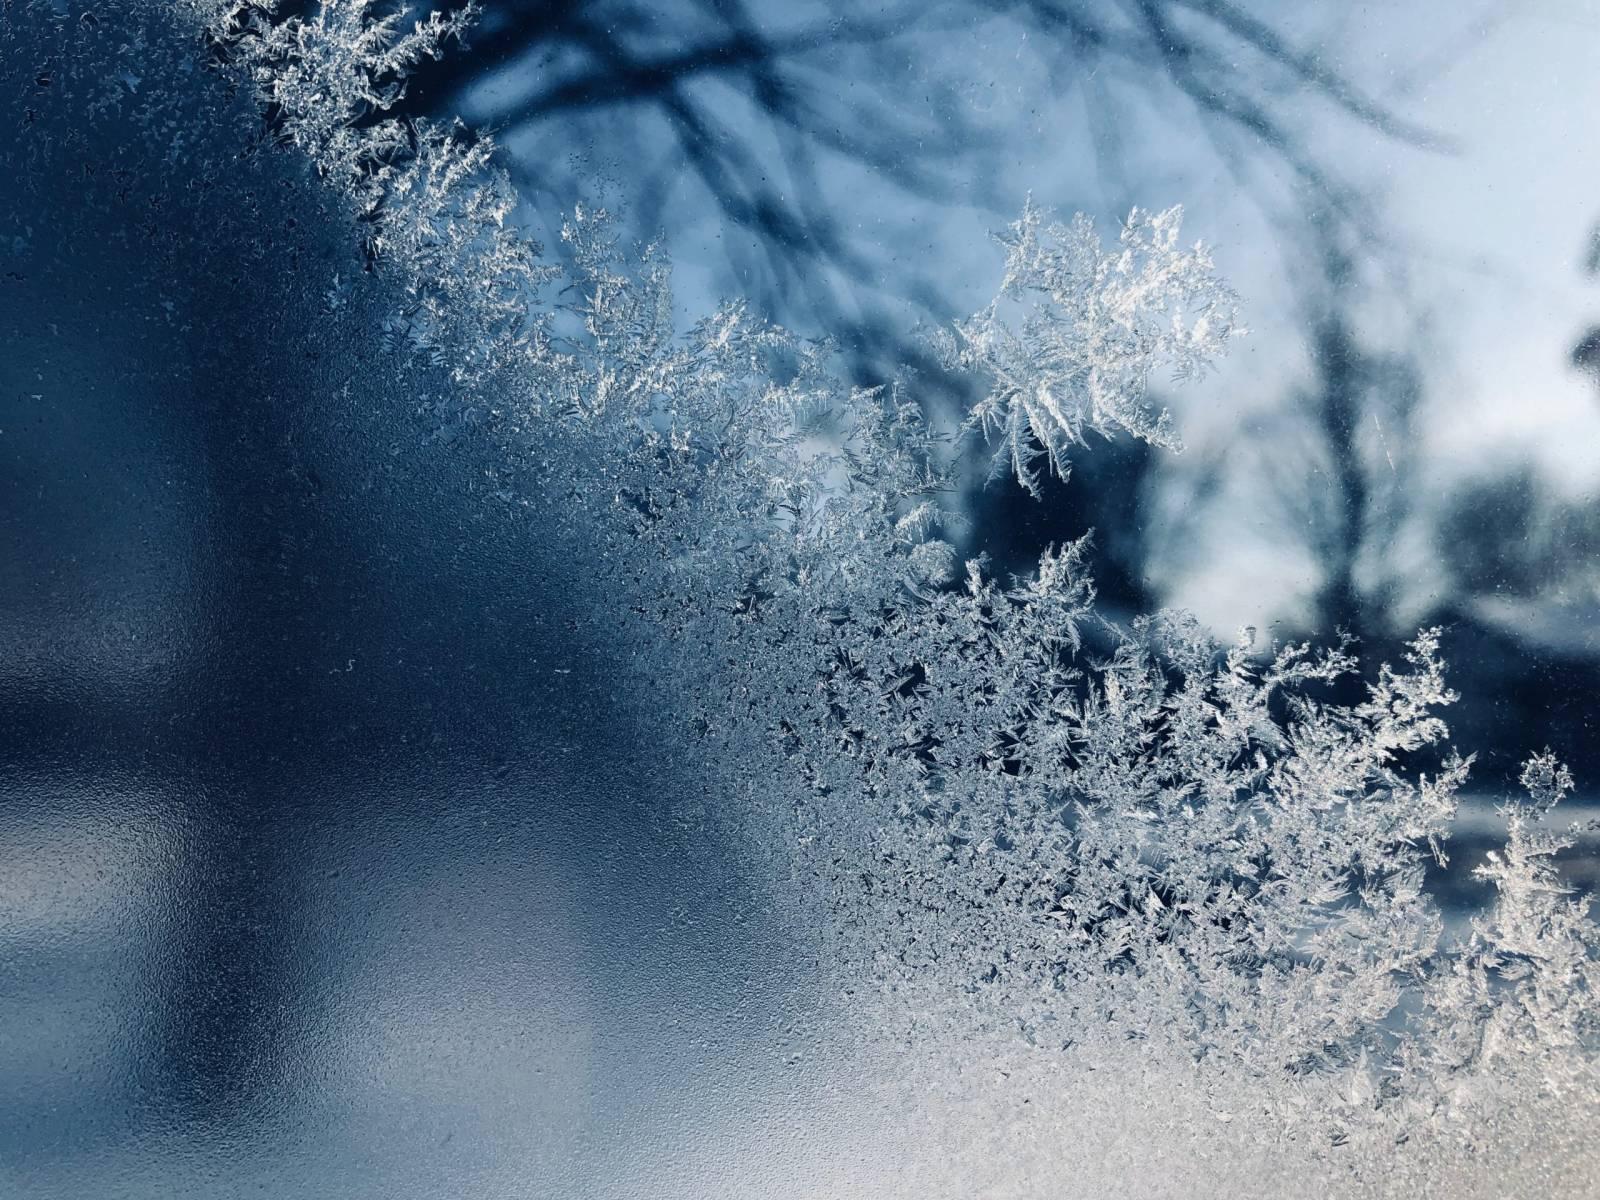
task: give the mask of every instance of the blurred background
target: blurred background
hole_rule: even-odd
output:
[[[1061,213],[1090,212],[1110,235],[1130,207],[1186,206],[1185,236],[1213,244],[1221,272],[1242,294],[1251,335],[1211,379],[1169,395],[1188,447],[1177,457],[1123,441],[1092,447],[1040,505],[1007,486],[983,487],[983,447],[972,445],[966,553],[987,552],[1001,570],[1027,570],[1044,546],[1093,529],[1102,601],[1123,613],[1169,604],[1193,609],[1224,638],[1249,625],[1272,637],[1352,633],[1378,658],[1421,624],[1442,624],[1463,702],[1453,725],[1498,781],[1530,745],[1548,741],[1590,779],[1600,775],[1600,747],[1584,713],[1600,679],[1600,286],[1600,155],[1591,125],[1600,106],[1600,6],[1584,0],[1435,0],[1354,8],[1273,0],[917,0],[904,4],[827,0],[490,0],[465,50],[423,65],[403,107],[492,130],[505,146],[536,229],[578,201],[611,200],[635,239],[664,241],[676,261],[679,308],[688,319],[724,296],[746,296],[781,323],[837,342],[864,384],[917,365],[925,404],[952,407],[964,399],[929,359],[918,329],[975,311],[994,293],[1001,257],[988,235],[1016,217],[1027,195]]]

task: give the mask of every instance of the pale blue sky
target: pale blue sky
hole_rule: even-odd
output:
[[[1568,364],[1571,346],[1600,313],[1600,288],[1579,267],[1600,210],[1600,74],[1594,70],[1600,11],[1594,0],[1420,1],[1352,6],[1257,3],[1246,6],[1400,114],[1437,132],[1451,149],[1434,151],[1396,142],[1291,91],[1276,110],[1330,164],[1377,199],[1383,234],[1405,278],[1386,277],[1363,303],[1370,347],[1413,350],[1425,369],[1426,395],[1415,446],[1429,504],[1453,481],[1518,456],[1532,457],[1570,494],[1600,490],[1600,393]],[[1265,157],[1244,178],[1234,175],[1188,102],[1167,86],[1065,71],[1016,25],[995,21],[916,36],[912,48],[990,134],[950,201],[912,201],[861,169],[834,163],[819,185],[892,278],[906,268],[928,272],[957,309],[978,307],[992,294],[1001,262],[987,235],[1019,209],[1027,193],[1055,209],[1092,211],[1109,229],[1128,205],[1187,207],[1186,234],[1213,243],[1221,270],[1241,293],[1252,335],[1212,379],[1170,397],[1197,463],[1230,446],[1230,485],[1197,530],[1201,550],[1170,573],[1170,596],[1222,630],[1294,617],[1317,572],[1253,485],[1248,456],[1236,452],[1251,421],[1281,409],[1308,371],[1301,337],[1304,260],[1285,248],[1275,223],[1296,206],[1289,170]],[[687,320],[738,288],[722,243],[727,229],[690,188],[666,200],[680,307]],[[506,140],[534,179],[554,171],[588,173],[629,204],[630,154],[598,138],[551,158],[568,125],[521,130]],[[516,65],[487,79],[478,96],[517,94],[552,66],[546,59]],[[1109,96],[1118,104],[1115,154],[1097,153],[1089,110]],[[1429,549],[1420,533],[1409,552],[1419,586],[1427,588]],[[1173,465],[1174,505],[1180,505],[1185,462]],[[772,5],[773,22],[797,20],[793,6]],[[530,186],[528,199],[541,218],[543,198]],[[719,117],[740,127],[732,103]],[[841,70],[840,88],[858,86]]]

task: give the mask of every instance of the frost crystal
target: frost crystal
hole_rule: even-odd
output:
[[[1070,448],[1082,444],[1087,430],[1108,434],[1120,429],[1159,446],[1177,448],[1178,441],[1169,413],[1151,411],[1144,399],[1149,379],[1164,366],[1179,380],[1198,376],[1240,332],[1233,293],[1215,277],[1209,251],[1200,243],[1185,251],[1178,244],[1181,208],[1153,214],[1134,209],[1124,224],[1117,247],[1106,251],[1090,220],[1080,214],[1069,226],[1050,221],[1031,203],[1001,241],[1008,253],[1000,294],[987,310],[956,327],[951,359],[989,382],[989,394],[973,409],[970,421],[1000,439],[995,471],[1009,469],[1027,490],[1038,491],[1037,459],[1044,456],[1050,469],[1065,475]]]
[[[1480,869],[1499,901],[1459,946],[1445,939],[1423,873],[1442,848],[1470,762],[1448,750],[1441,711],[1452,702],[1433,630],[1363,685],[1346,648],[1219,646],[1188,616],[1159,613],[1117,630],[1097,616],[1082,543],[1051,550],[1030,577],[1004,583],[943,540],[944,432],[927,422],[907,383],[867,390],[843,382],[830,348],[795,337],[731,302],[679,337],[673,328],[669,268],[660,249],[619,247],[603,211],[578,210],[562,230],[567,266],[547,268],[510,219],[516,199],[485,138],[390,117],[411,66],[461,36],[470,15],[432,16],[407,31],[366,0],[327,0],[282,18],[262,4],[196,4],[225,68],[257,95],[273,130],[348,200],[373,265],[403,298],[385,335],[451,376],[464,398],[502,416],[492,430],[513,501],[520,471],[564,494],[595,523],[594,569],[627,620],[644,615],[662,635],[638,668],[693,702],[684,724],[745,781],[764,846],[829,908],[828,958],[849,996],[879,995],[879,1039],[906,1038],[929,1061],[952,1039],[1005,1037],[1104,1096],[1105,1070],[1156,1079],[1173,1106],[1169,1123],[1117,1095],[1155,1142],[1201,1118],[1243,1156],[1362,1194],[1477,1187],[1548,1159],[1553,1138],[1570,1170],[1594,1162],[1580,1134],[1597,1113],[1596,942],[1586,903],[1568,896],[1550,860],[1567,843],[1536,829],[1573,782],[1549,755],[1532,759],[1522,777],[1531,801],[1507,806],[1508,844]],[[1055,225],[1030,204],[1009,234],[1000,297],[944,339],[948,357],[984,394],[964,424],[998,437],[997,468],[1036,490],[1040,459],[1061,474],[1090,429],[1176,446],[1172,422],[1146,395],[1156,372],[1195,376],[1241,331],[1204,247],[1179,248],[1177,211],[1131,214],[1115,247],[1104,248],[1086,217]]]
[[[537,265],[537,248],[509,223],[516,196],[503,171],[494,165],[494,145],[458,125],[449,128],[387,115],[405,94],[407,72],[422,59],[440,57],[449,42],[461,39],[477,13],[472,4],[448,16],[434,13],[403,33],[399,14],[381,12],[373,0],[329,0],[280,19],[272,0],[200,0],[215,53],[249,83],[268,110],[277,137],[307,155],[319,172],[350,199],[369,257],[389,263],[407,291],[409,301],[393,320],[410,347],[436,360],[445,352],[461,382],[483,379],[539,356],[544,347],[540,322],[531,317],[537,293],[554,273]]]

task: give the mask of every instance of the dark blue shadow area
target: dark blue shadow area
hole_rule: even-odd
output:
[[[416,414],[429,378],[400,371],[374,336],[384,285],[364,279],[339,315],[319,302],[336,270],[361,271],[346,224],[283,154],[224,150],[173,171],[121,147],[122,173],[99,171],[94,141],[11,146],[57,173],[33,175],[38,217],[0,291],[0,561],[0,958],[0,1191],[19,1196],[608,1194],[688,1126],[759,1088],[770,1061],[757,1047],[787,1001],[786,946],[733,848],[691,815],[716,807],[716,775],[678,743],[671,695],[654,699],[598,631],[610,626],[585,580],[582,527],[557,510],[499,505],[484,493],[484,445],[428,446]]]

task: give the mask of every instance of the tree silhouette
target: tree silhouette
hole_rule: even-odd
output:
[[[1310,134],[1310,121],[1328,116],[1404,145],[1438,147],[1442,140],[1370,94],[1329,57],[1228,0],[1110,0],[1094,6],[1053,0],[922,0],[870,9],[840,0],[793,6],[735,0],[502,0],[487,5],[465,49],[419,65],[399,111],[441,117],[464,111],[523,150],[518,166],[533,194],[568,203],[595,181],[571,163],[605,158],[626,163],[628,219],[646,236],[710,210],[738,290],[778,319],[829,334],[858,359],[864,374],[882,376],[890,363],[931,367],[924,349],[890,313],[903,304],[938,322],[954,316],[947,278],[913,246],[919,204],[972,203],[1009,217],[1018,197],[999,194],[1004,157],[1015,147],[1015,131],[991,126],[965,94],[966,47],[1012,41],[1079,98],[1103,174],[1119,177],[1142,110],[1153,109],[1169,132],[1196,121],[1218,157],[1266,199],[1265,168],[1288,176],[1295,194],[1280,212],[1320,211],[1344,233],[1374,238],[1374,204]],[[846,202],[862,183],[881,189],[899,207],[864,229]]]

